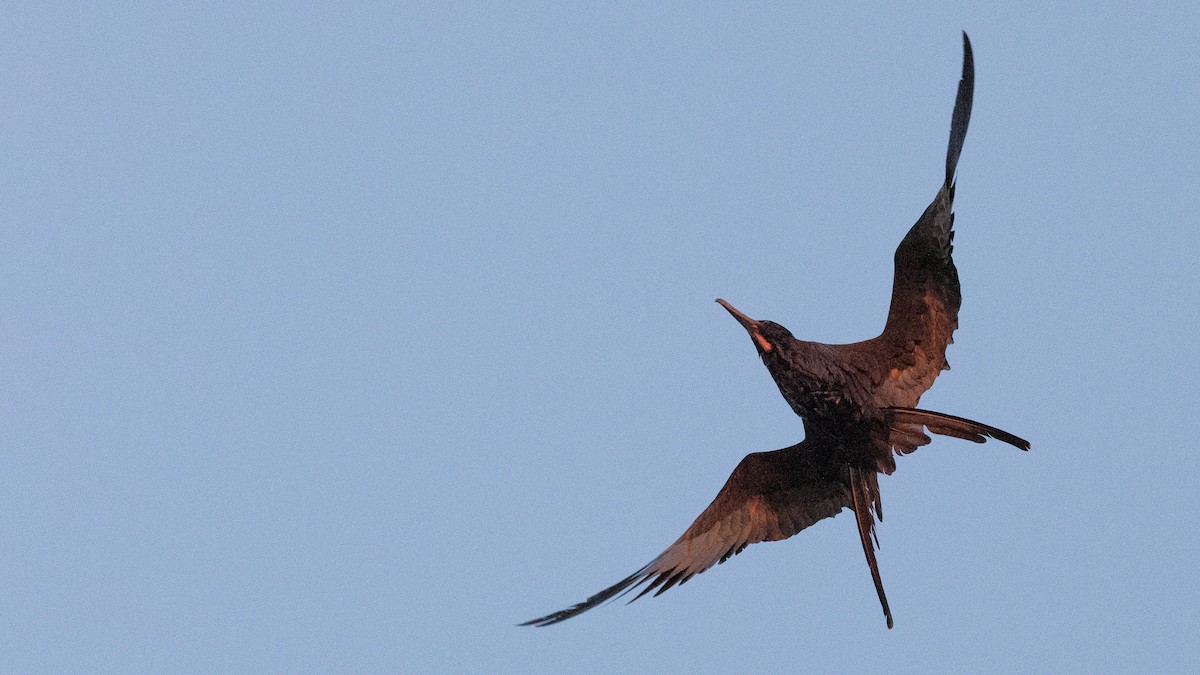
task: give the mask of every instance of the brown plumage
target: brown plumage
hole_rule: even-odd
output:
[[[944,355],[956,327],[961,298],[957,273],[952,259],[954,176],[970,116],[974,74],[970,44],[965,33],[963,70],[953,114],[944,181],[933,201],[897,247],[891,306],[884,330],[878,337],[857,343],[833,345],[797,340],[780,324],[752,319],[723,300],[717,300],[744,326],[785,399],[804,421],[805,441],[780,450],[750,454],[741,461],[714,500],[676,542],[646,566],[616,584],[571,607],[522,624],[543,626],[563,621],[618,596],[644,586],[633,600],[651,592],[657,595],[742,551],[749,544],[788,538],[821,519],[834,516],[845,507],[854,510],[857,529],[889,629],[893,623],[875,557],[873,539],[876,518],[882,516],[877,475],[895,471],[894,454],[906,454],[931,441],[926,432],[979,442],[991,437],[1027,450],[1030,443],[1006,432],[968,419],[914,408],[941,371],[949,368]]]
[[[797,340],[788,329],[773,322],[753,320],[723,300],[718,300],[749,332],[756,348],[788,403],[805,421],[807,434],[829,425],[834,431],[844,425],[844,418],[875,417],[887,407],[914,407],[942,370],[949,370],[945,354],[958,323],[961,295],[957,271],[952,258],[954,180],[956,167],[968,126],[973,97],[974,65],[969,41],[964,32],[964,62],[954,109],[947,153],[945,179],[936,196],[896,249],[893,286],[889,312],[883,332],[875,338],[850,344],[827,344]]]
[[[835,516],[844,508],[854,509],[857,524],[889,627],[893,622],[882,588],[869,537],[874,528],[866,491],[853,487],[863,481],[877,494],[876,471],[860,471],[856,464],[861,452],[854,442],[844,442],[827,436],[807,438],[801,443],[776,451],[751,453],[740,462],[712,502],[678,540],[647,565],[617,583],[572,606],[521,624],[543,626],[558,623],[644,586],[630,601],[652,592],[656,596],[739,553],[752,543],[787,539],[820,520]],[[960,418],[917,410],[904,410],[895,412],[919,432],[925,423],[929,431],[982,442],[989,436],[1028,449],[1028,443],[1003,431]]]
[[[543,626],[563,621],[644,584],[648,584],[634,599],[657,589],[657,595],[742,551],[748,544],[786,539],[821,519],[833,516],[850,504],[850,492],[845,475],[837,463],[829,461],[830,453],[837,450],[806,441],[784,449],[747,455],[738,465],[713,501],[675,543],[643,568],[614,585],[571,607],[522,624]]]

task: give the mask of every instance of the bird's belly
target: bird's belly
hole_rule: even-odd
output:
[[[846,391],[830,387],[817,389],[794,389],[781,384],[779,389],[796,414],[807,420],[824,420],[832,423],[839,422],[848,424],[864,417],[863,411]]]

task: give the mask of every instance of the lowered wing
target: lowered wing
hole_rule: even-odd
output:
[[[570,607],[521,624],[543,626],[561,622],[644,585],[634,600],[653,591],[658,595],[738,553],[752,543],[786,539],[824,518],[831,517],[852,504],[844,467],[829,461],[826,455],[806,442],[785,449],[750,454],[740,462],[714,500],[675,543],[644,567],[617,583]]]

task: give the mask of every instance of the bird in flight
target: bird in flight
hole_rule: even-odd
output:
[[[752,319],[724,300],[718,300],[748,332],[756,349],[785,399],[802,419],[806,437],[801,443],[779,450],[749,454],[739,463],[717,496],[675,543],[637,572],[573,606],[521,624],[543,626],[563,621],[640,587],[633,601],[653,591],[656,596],[744,550],[750,543],[783,540],[847,507],[855,513],[857,529],[888,627],[894,625],[875,559],[875,520],[883,516],[877,474],[891,474],[896,468],[894,454],[907,454],[932,441],[926,432],[980,442],[993,438],[1027,451],[1031,444],[1017,436],[979,422],[915,407],[941,371],[950,369],[944,354],[955,330],[961,297],[957,272],[952,259],[954,179],[971,112],[974,78],[973,55],[965,31],[963,67],[952,118],[944,181],[932,202],[897,247],[891,304],[883,333],[874,338],[851,344],[826,344],[797,340],[790,331],[777,323]]]

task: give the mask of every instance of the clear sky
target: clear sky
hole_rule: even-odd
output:
[[[1195,528],[1200,174],[1200,12],[1193,6],[1037,2],[989,9],[900,4],[878,7],[633,3],[583,9],[562,4],[377,3],[333,6],[26,3],[0,9],[0,206],[0,542],[0,671],[665,672],[1194,671],[1200,661],[1200,595]],[[848,511],[783,543],[762,544],[657,599],[604,607],[551,629],[514,627],[618,581],[668,546],[709,502],[743,454],[791,445],[803,435],[742,330],[713,300],[718,296],[811,340],[846,343],[876,335],[887,311],[893,249],[939,187],[965,28],[975,44],[975,110],[959,168],[956,253],[965,298],[951,364],[921,404],[991,423],[1032,440],[1033,451],[939,439],[882,480],[881,571],[897,624],[887,631]]]

